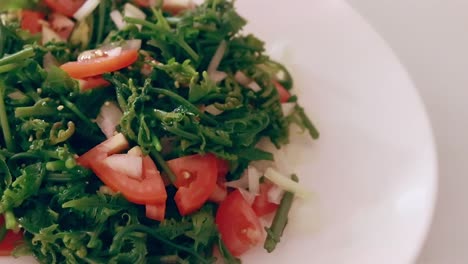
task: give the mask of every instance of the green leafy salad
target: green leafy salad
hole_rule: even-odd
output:
[[[288,144],[291,125],[297,126],[316,140],[319,134],[291,91],[294,84],[286,67],[267,56],[262,40],[242,31],[247,21],[237,13],[232,0],[207,0],[198,6],[187,0],[40,0],[2,1],[0,7],[0,212],[2,217],[0,232],[0,254],[18,256],[33,255],[39,263],[216,263],[240,263],[241,254],[262,244],[268,253],[275,249],[287,224],[290,207],[295,197],[304,197],[308,194],[292,171],[285,173],[276,167],[274,151]]]

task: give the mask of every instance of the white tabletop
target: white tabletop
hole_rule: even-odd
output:
[[[374,27],[388,42],[395,51],[411,75],[425,102],[433,127],[438,149],[440,182],[438,200],[432,227],[418,262],[422,264],[456,264],[468,263],[468,14],[468,0],[348,0]]]

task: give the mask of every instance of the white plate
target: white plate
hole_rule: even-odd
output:
[[[376,264],[405,264],[413,261],[422,244],[430,222],[436,190],[436,159],[430,127],[420,99],[407,74],[390,49],[363,19],[341,0],[298,0],[282,1],[260,0],[238,0],[237,4],[242,13],[250,20],[248,30],[256,33],[270,44],[275,43],[269,48],[288,47],[285,59],[296,80],[296,92],[300,94],[300,101],[320,129],[321,140],[304,145],[299,136],[288,151],[290,159],[303,184],[315,192],[316,196],[307,202],[297,203],[281,243],[272,254],[265,253],[261,247],[243,256],[244,263],[265,263]],[[29,263],[30,259],[17,260],[13,262],[10,258],[3,258],[0,263]]]

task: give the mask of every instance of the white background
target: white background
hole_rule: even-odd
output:
[[[438,200],[433,224],[418,262],[422,264],[457,264],[468,263],[468,70],[468,0],[348,0],[373,26],[388,42],[409,72],[423,98],[432,123],[438,147],[440,183]]]

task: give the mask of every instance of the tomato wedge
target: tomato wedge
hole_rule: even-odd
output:
[[[36,34],[40,32],[41,32],[42,26],[39,21],[42,20],[46,17],[43,13],[35,11],[27,10],[22,10],[21,13],[21,28],[28,31],[32,34]]]
[[[165,11],[175,15],[183,11],[194,7],[193,1],[191,0],[164,0],[163,3],[162,9]],[[133,2],[139,6],[144,7],[151,7],[155,3],[158,1],[154,0],[133,0]]]
[[[110,155],[118,153],[123,151],[129,148],[129,144],[125,137],[122,133],[119,133],[110,138],[98,145],[93,148],[81,156],[77,158],[77,162],[82,166],[87,168],[91,168],[91,164],[97,162],[101,161]]]
[[[72,17],[77,10],[81,7],[86,0],[44,0],[45,4],[54,11],[60,13],[69,17]]]
[[[217,166],[217,158],[212,154],[203,155],[195,154],[197,155],[187,156],[167,161],[169,168],[173,171],[177,178],[175,184],[178,189],[175,196],[175,201],[181,215],[187,215],[194,212],[203,206],[215,189],[216,185],[218,171]]]
[[[210,195],[209,200],[209,201],[217,203],[221,203],[227,196],[227,188],[225,184],[226,182],[226,176],[229,171],[229,165],[227,161],[219,158],[217,158],[217,162],[218,174],[216,187],[212,194]]]
[[[166,202],[167,196],[166,190],[160,174],[151,158],[148,156],[144,157],[142,163],[143,171],[142,180],[138,180],[133,178],[121,171],[111,167],[105,160],[91,163],[91,167],[94,172],[105,184],[107,186],[116,192],[120,192],[129,201],[138,204],[161,204]],[[127,155],[130,157],[132,156],[128,154],[119,154],[122,155]]]
[[[23,237],[21,232],[16,233],[10,230],[7,230],[7,232],[4,238],[0,242],[0,256],[10,256],[13,250],[16,246],[22,242]],[[4,218],[2,215],[0,218],[0,226],[4,226]]]
[[[280,98],[280,102],[283,103],[287,102],[291,96],[288,90],[282,85],[277,81],[273,81],[274,84],[279,94]]]
[[[252,208],[256,214],[256,215],[260,217],[274,212],[278,209],[278,204],[273,203],[269,202],[268,197],[268,193],[270,190],[274,185],[270,183],[265,182],[260,185],[260,192],[258,196],[256,196],[252,205]]]
[[[221,235],[222,240],[230,252],[235,256],[239,256],[241,255],[258,244],[263,240],[262,227],[255,213],[241,194],[239,190],[236,190],[230,193],[227,197],[220,205],[217,212],[215,220]]]
[[[63,64],[60,68],[66,72],[72,77],[77,79],[81,79],[93,76],[101,75],[105,73],[116,71],[129,66],[135,62],[138,58],[138,51],[134,49],[127,50],[122,50],[119,55],[111,56],[107,56],[107,55],[83,61],[76,61],[70,62]]]
[[[229,171],[229,165],[228,161],[218,158],[217,159],[218,177],[223,177],[224,179]]]
[[[166,205],[165,203],[160,203],[162,204],[157,204],[151,205],[153,204],[147,204],[145,207],[146,212],[146,216],[147,218],[159,221],[163,221],[165,217],[165,213]]]

